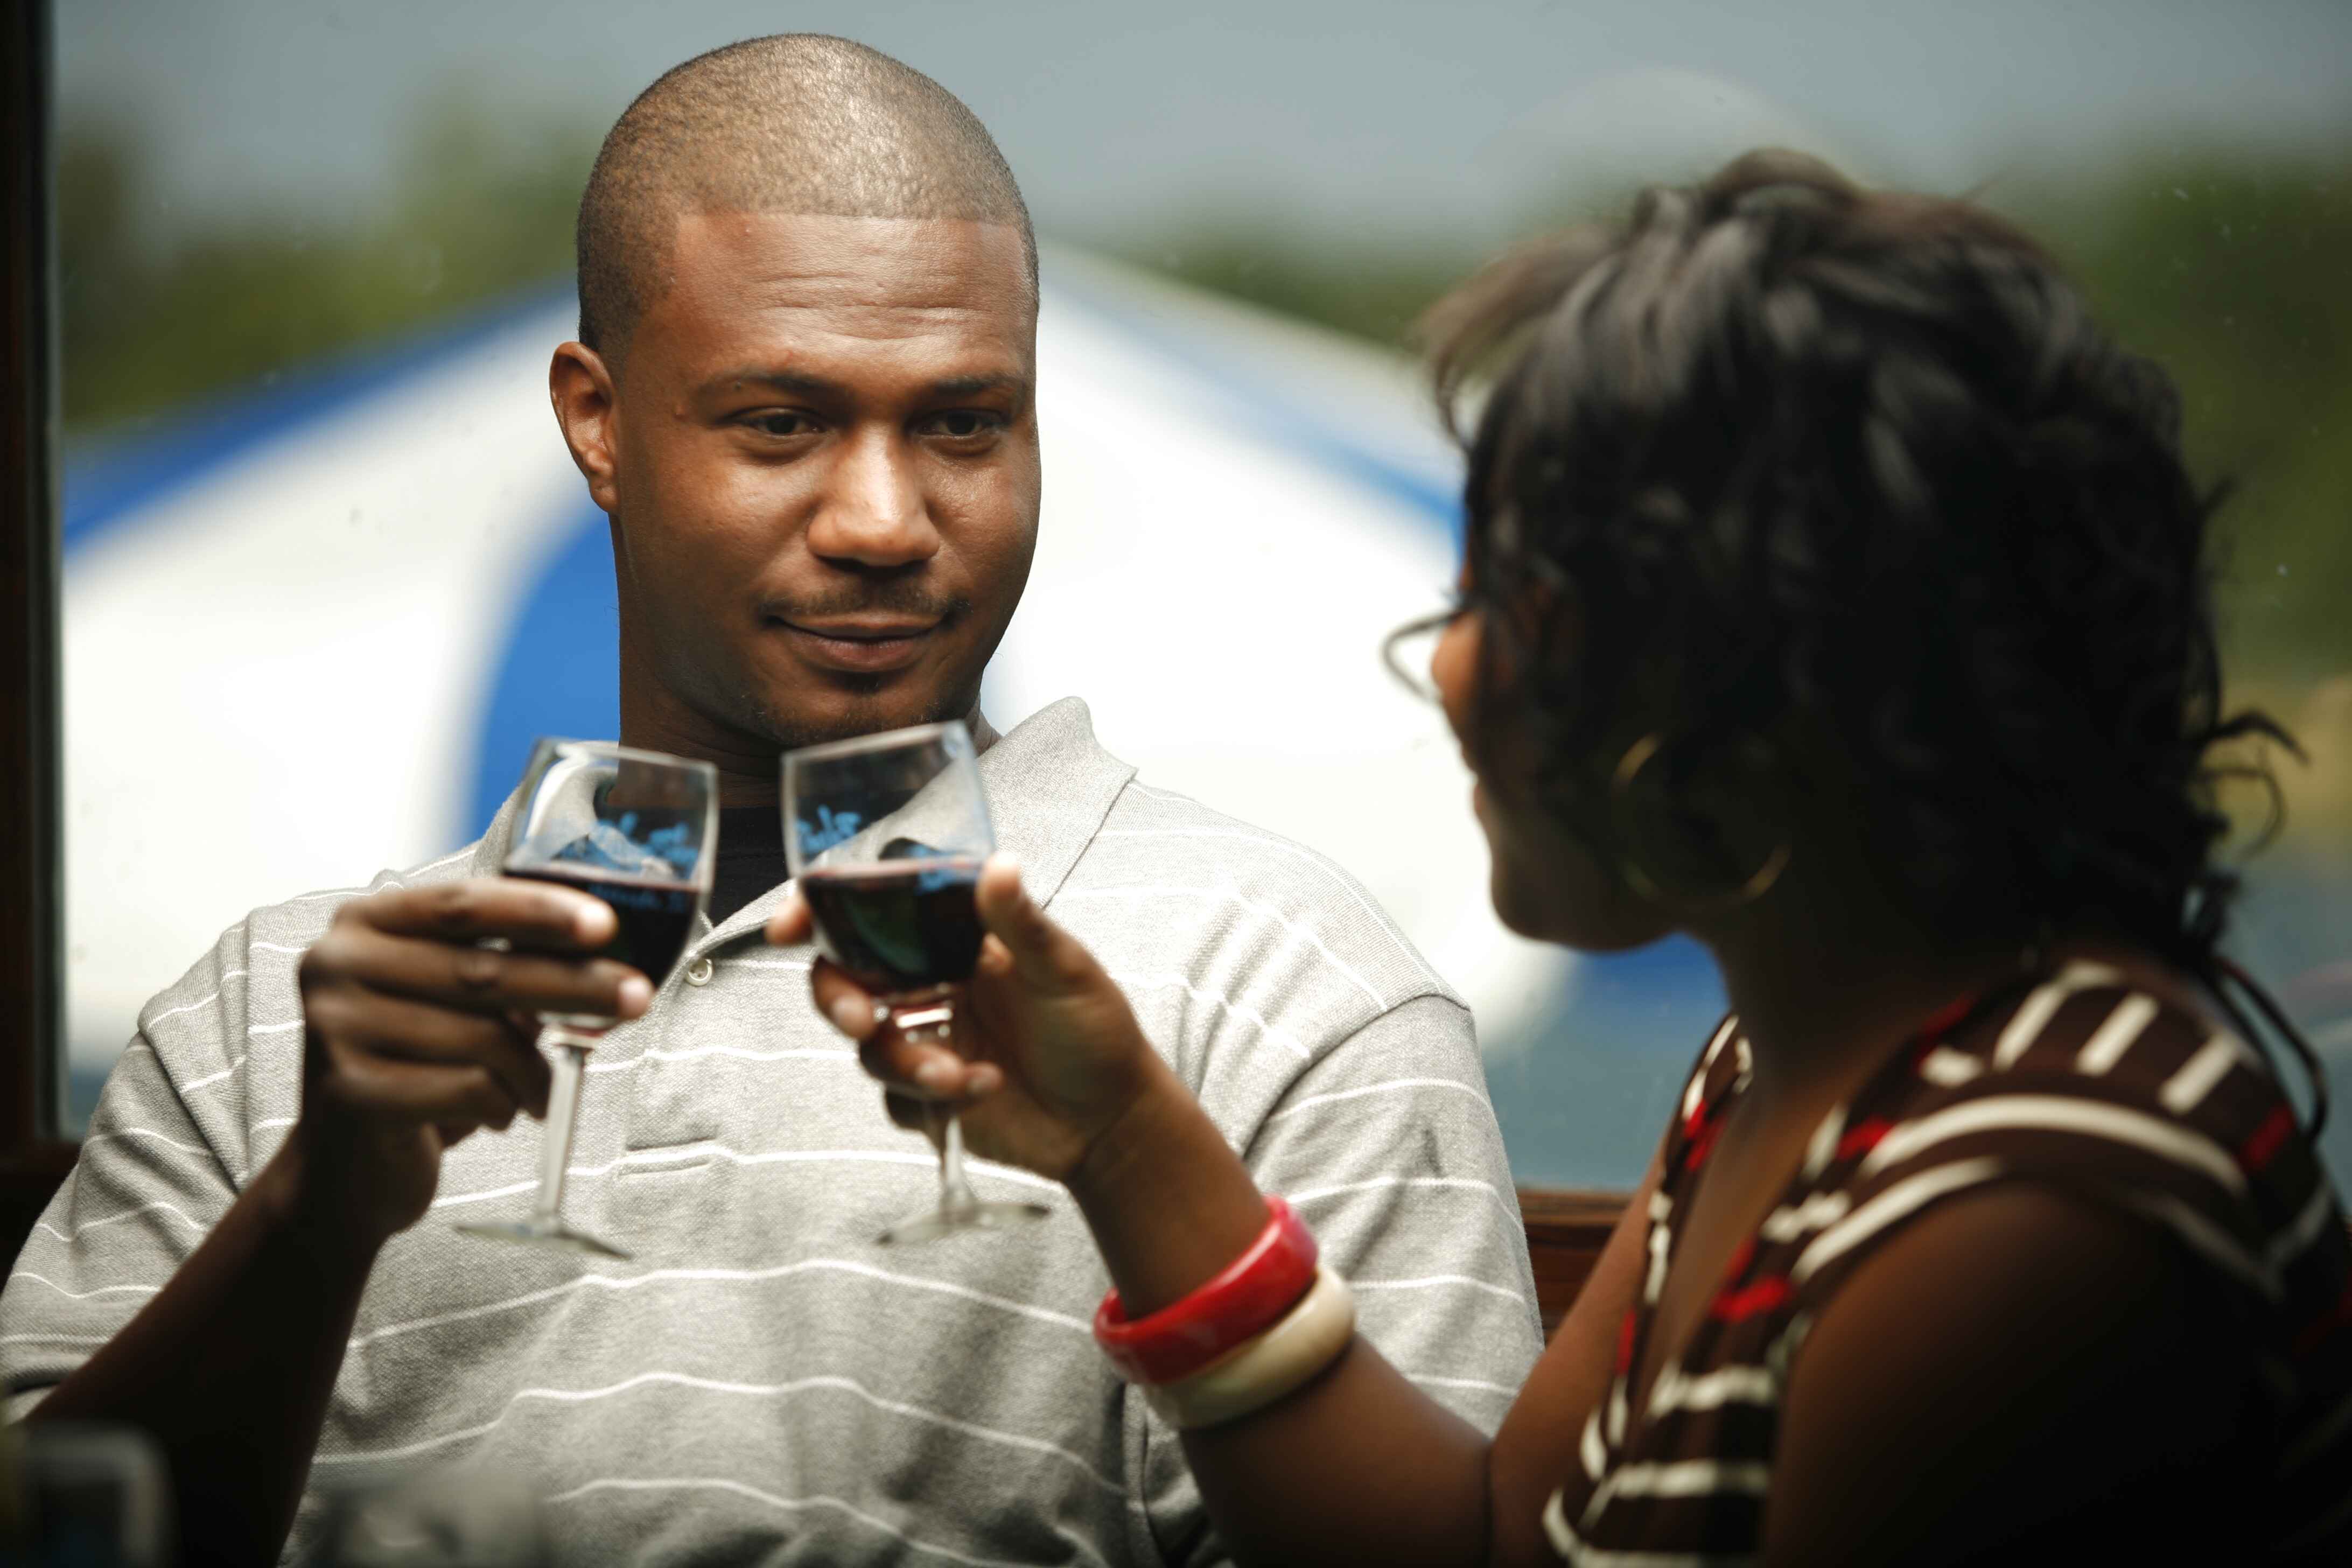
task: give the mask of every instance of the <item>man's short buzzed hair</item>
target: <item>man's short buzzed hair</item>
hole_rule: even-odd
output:
[[[1012,172],[990,134],[966,106],[928,76],[861,44],[824,35],[789,34],[746,40],[703,54],[668,70],[630,104],[604,140],[583,194],[576,231],[581,342],[617,360],[641,311],[659,293],[653,282],[672,242],[676,217],[692,212],[778,212],[869,217],[965,219],[1017,226],[1022,237],[1031,298],[1036,297],[1036,250],[1031,222]]]

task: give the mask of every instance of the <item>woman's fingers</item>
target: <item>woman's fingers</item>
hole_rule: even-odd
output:
[[[920,1100],[889,1089],[885,1095],[886,1113],[894,1125],[904,1131],[919,1132],[938,1142],[940,1108],[936,1102]]]
[[[778,910],[771,916],[764,928],[765,938],[772,945],[794,946],[811,942],[814,936],[814,927],[808,906],[796,887],[788,890]]]
[[[828,960],[820,960],[812,971],[812,992],[817,1006],[845,1036],[858,1043],[861,1066],[872,1077],[902,1094],[930,1101],[967,1101],[992,1092],[1003,1083],[1002,1070],[990,1063],[967,1061],[946,1042],[911,1040],[889,1020],[888,1011],[858,983]]]
[[[1054,922],[1024,890],[1016,858],[1001,852],[989,858],[982,869],[976,891],[976,908],[984,925],[1003,956],[1000,959],[983,950],[983,968],[993,973],[1013,973],[1033,986],[1057,991],[1083,983],[1093,970],[1093,961],[1083,946]]]
[[[863,1070],[896,1092],[923,1100],[965,1102],[983,1096],[1003,1082],[1000,1070],[988,1064],[967,1062],[944,1045],[909,1042],[896,1027],[885,1026],[877,1030],[860,1045],[859,1057]]]
[[[880,1027],[887,1016],[870,993],[829,960],[820,959],[812,970],[812,994],[818,1009],[844,1034],[854,1041],[864,1041]]]

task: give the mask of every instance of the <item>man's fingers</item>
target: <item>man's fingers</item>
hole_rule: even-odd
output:
[[[451,1132],[488,1126],[504,1130],[521,1108],[495,1075],[480,1065],[436,1065],[377,1058],[359,1049],[338,1049],[334,1070],[317,1081],[317,1087],[355,1109],[362,1108],[405,1121],[433,1125],[447,1142]]]
[[[485,1014],[558,1012],[626,1020],[642,1015],[651,1004],[653,986],[640,973],[614,960],[569,958],[393,934],[362,922],[331,931],[305,957],[305,978],[314,985],[320,979],[349,979],[373,990]]]
[[[507,1017],[458,1012],[398,997],[341,990],[314,995],[306,1001],[306,1022],[326,1038],[340,1068],[360,1055],[397,1062],[481,1068],[489,1073],[513,1104],[543,1116],[552,1074],[533,1042],[532,1032],[519,1031]]]
[[[358,921],[389,932],[469,943],[486,938],[505,938],[518,946],[552,951],[589,951],[606,945],[617,932],[612,908],[592,896],[552,884],[502,878],[468,879],[387,891],[344,905],[337,913],[337,921]]]

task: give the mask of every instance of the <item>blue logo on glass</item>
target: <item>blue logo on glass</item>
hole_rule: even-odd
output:
[[[588,833],[554,853],[553,860],[581,862],[633,875],[660,874],[689,879],[694,871],[698,852],[688,823],[678,823],[641,833],[639,814],[626,811],[614,821],[597,821]]]
[[[818,805],[816,825],[803,819],[795,824],[803,859],[813,859],[825,851],[855,837],[864,825],[861,814],[845,812],[836,814],[826,806]]]

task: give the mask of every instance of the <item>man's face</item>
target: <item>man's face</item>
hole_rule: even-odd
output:
[[[614,389],[604,440],[611,473],[603,486],[588,459],[592,489],[613,517],[625,666],[668,737],[758,752],[966,714],[1024,588],[1034,551],[1041,490],[1034,395],[1034,312],[1018,231],[982,223],[735,213],[683,216],[662,284],[637,321]]]

